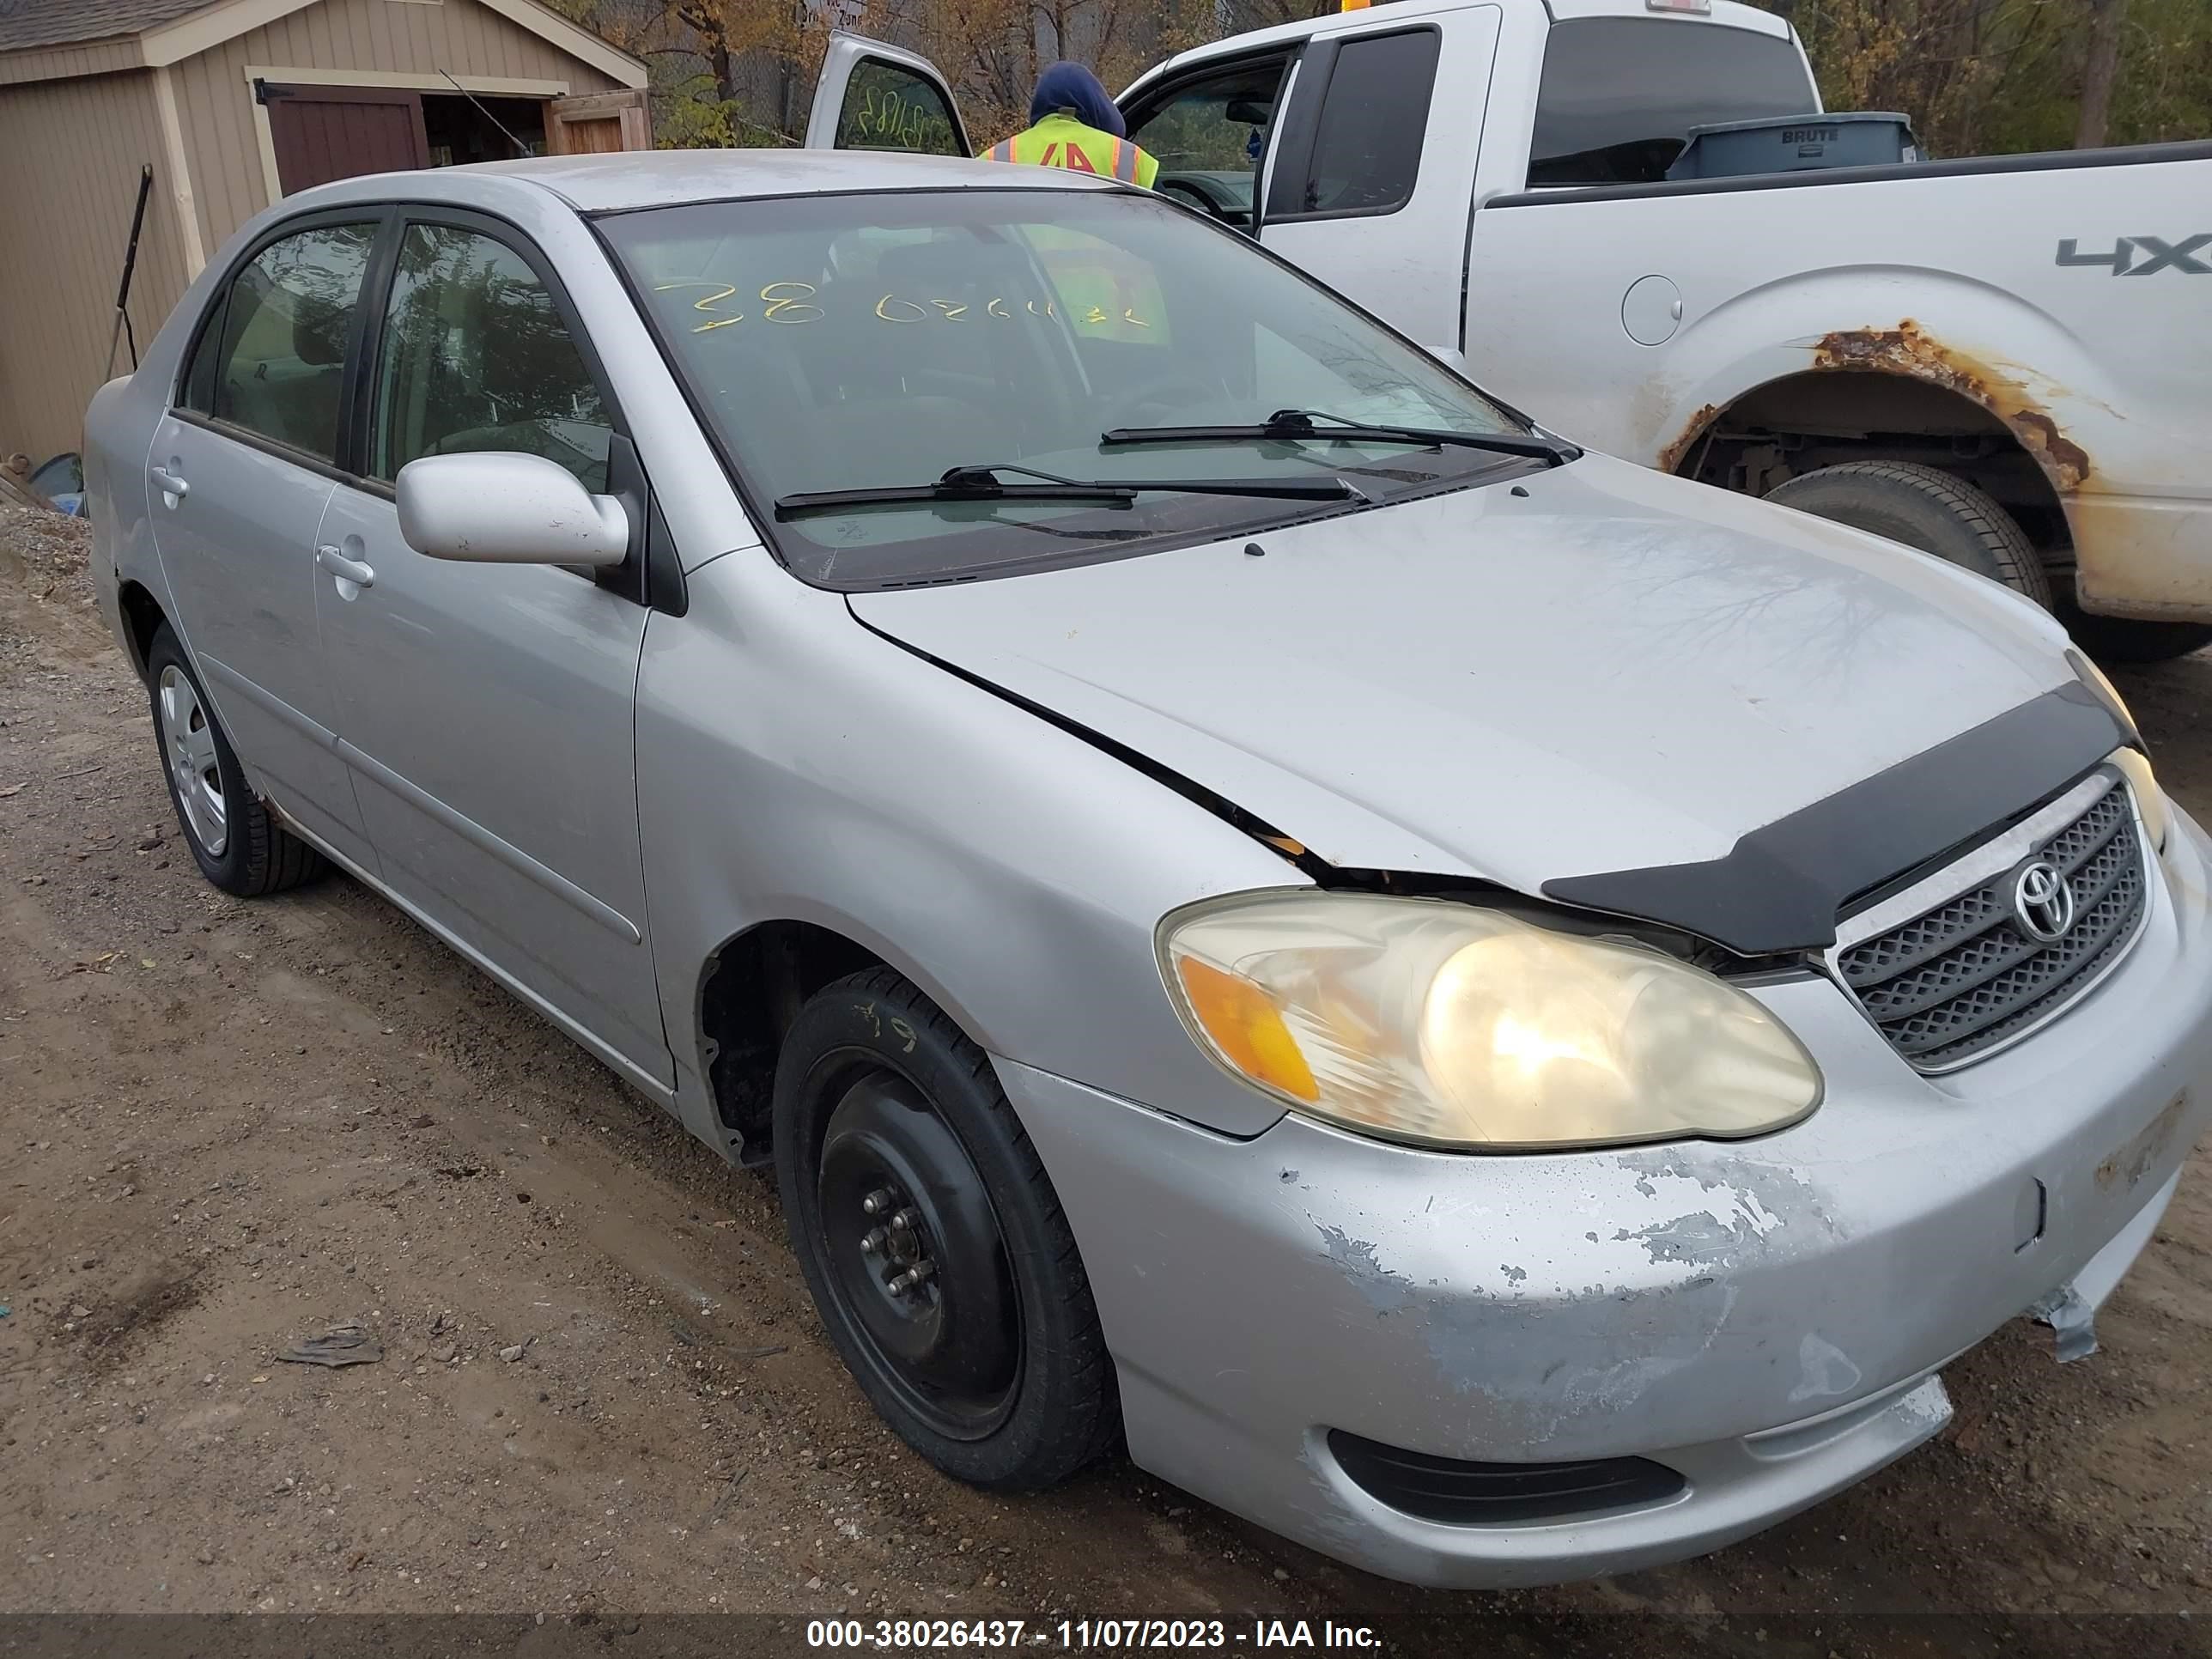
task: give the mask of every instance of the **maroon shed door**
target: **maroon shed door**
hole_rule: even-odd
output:
[[[267,108],[281,187],[286,195],[323,183],[370,173],[427,167],[429,156],[419,93],[398,89],[261,84],[256,89]]]

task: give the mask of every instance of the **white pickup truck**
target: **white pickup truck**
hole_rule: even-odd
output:
[[[1398,0],[1226,39],[1157,65],[1118,99],[1131,135],[1161,162],[1157,185],[1249,234],[1554,428],[1597,449],[1850,522],[1978,569],[2053,605],[2088,648],[2113,659],[2154,660],[2212,642],[2212,143],[1668,179],[1692,127],[1820,112],[1805,52],[1784,20],[1730,0]],[[883,43],[838,34],[818,84],[807,142],[816,147],[972,150],[945,80],[923,58]]]

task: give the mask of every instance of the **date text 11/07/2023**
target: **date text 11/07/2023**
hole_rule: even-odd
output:
[[[1042,1648],[1053,1652],[1093,1653],[1109,1651],[1185,1650],[1380,1649],[1382,1639],[1366,1626],[1340,1625],[1330,1620],[1259,1619],[1244,1621],[1124,1618],[1062,1620],[1041,1624],[1018,1620],[810,1620],[805,1633],[809,1648],[897,1653],[927,1650]]]

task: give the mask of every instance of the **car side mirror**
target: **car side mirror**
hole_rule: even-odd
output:
[[[590,495],[569,471],[543,457],[516,452],[481,452],[428,457],[408,463],[398,473],[395,491],[400,533],[409,546],[428,557],[473,562],[541,563],[600,568],[620,565],[627,556],[631,535],[628,514],[616,497]]]

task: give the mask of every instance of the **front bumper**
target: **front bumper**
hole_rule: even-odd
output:
[[[1820,1059],[1828,1099],[1805,1123],[1750,1143],[1697,1142],[1568,1155],[1453,1156],[1389,1146],[1291,1116],[1239,1142],[1009,1060],[998,1068],[1073,1223],[1120,1376],[1131,1455],[1139,1464],[1216,1504],[1342,1560],[1416,1583],[1474,1588],[1543,1583],[1643,1567],[1720,1547],[1857,1480],[1940,1430],[1949,1413],[1936,1369],[2008,1320],[2034,1310],[2077,1322],[2109,1292],[2153,1232],[2211,1103],[2212,944],[2205,836],[2177,812],[2164,882],[2128,960],[2069,1012],[2018,1048],[1945,1078],[1914,1074],[1832,985],[1806,980],[1758,991]],[[1509,1526],[1438,1524],[1379,1501],[1351,1479],[1328,1445],[1331,1429],[1433,1456],[1510,1464],[1643,1455],[1680,1473],[1686,1489],[1652,1505]]]

